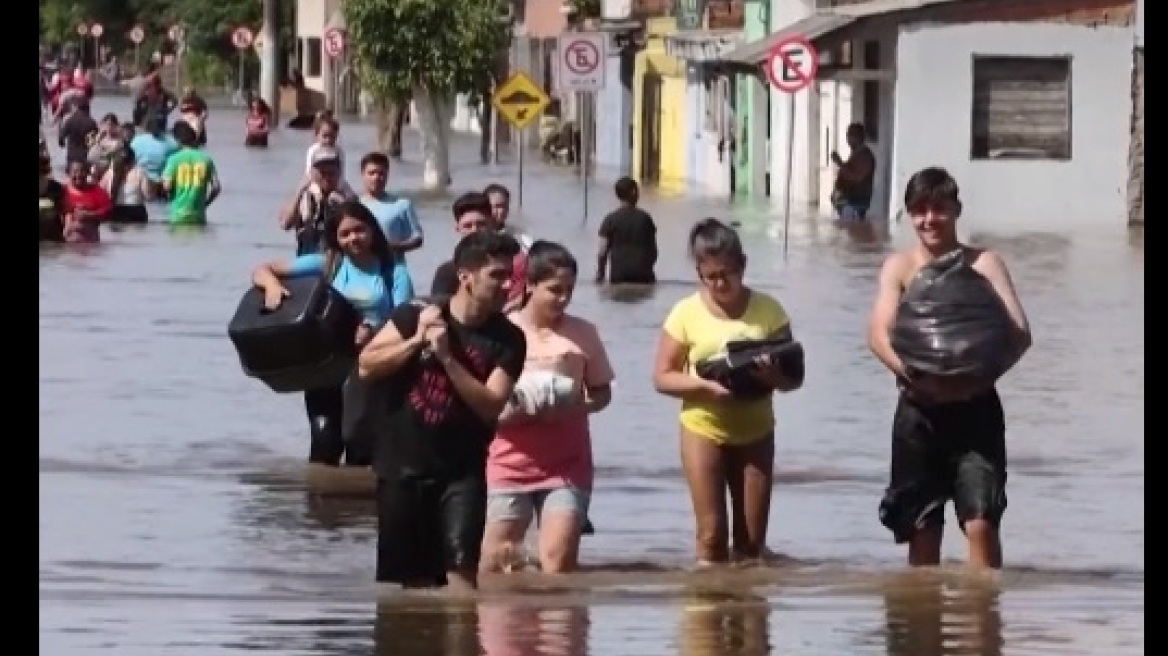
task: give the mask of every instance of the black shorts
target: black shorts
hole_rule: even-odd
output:
[[[377,489],[378,518],[377,581],[402,584],[447,585],[447,571],[477,571],[486,519],[487,492],[485,478],[481,475],[456,479],[378,478]]]
[[[268,135],[264,134],[245,135],[244,143],[245,147],[268,147]]]
[[[1001,401],[996,391],[992,390],[982,395],[964,402],[929,405],[920,404],[902,394],[893,420],[890,483],[879,507],[880,521],[893,533],[897,543],[908,542],[918,530],[943,526],[945,501],[953,499],[956,514],[963,527],[968,520],[983,519],[997,527],[1007,506],[1005,490],[1006,476],[1005,426]]]
[[[656,283],[655,274],[651,271],[624,270],[614,269],[609,273],[609,284],[635,284],[648,285]]]
[[[147,223],[149,219],[147,208],[143,205],[115,205],[112,209],[109,217],[110,223],[123,224],[140,224]]]

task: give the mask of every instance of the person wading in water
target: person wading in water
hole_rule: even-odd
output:
[[[524,333],[502,313],[513,259],[520,249],[513,238],[491,231],[475,231],[463,238],[455,248],[453,260],[460,286],[450,300],[424,308],[410,303],[395,310],[389,321],[359,356],[358,373],[362,381],[384,381],[387,422],[374,451],[378,512],[377,581],[411,587],[450,587],[459,593],[476,589],[487,506],[486,466],[488,445],[523,368],[527,349]]]
[[[839,219],[843,221],[861,221],[866,219],[872,200],[876,160],[871,148],[867,144],[866,128],[861,123],[853,123],[847,128],[846,138],[850,151],[848,158],[845,162],[837,152],[831,153],[831,160],[839,168],[832,197]]]
[[[908,558],[911,566],[928,566],[940,564],[945,502],[952,498],[958,519],[968,541],[968,564],[979,568],[1000,568],[1002,560],[999,525],[1006,506],[1006,451],[1003,407],[993,382],[912,375],[892,348],[891,334],[902,295],[916,273],[926,264],[957,249],[965,249],[972,260],[972,268],[988,280],[1006,308],[1013,326],[1013,351],[1002,374],[1014,366],[1032,344],[1029,324],[1003,259],[995,252],[963,245],[956,235],[956,221],[962,209],[956,181],[942,168],[927,168],[915,174],[908,182],[904,202],[918,238],[916,246],[888,257],[881,268],[876,296],[868,321],[868,343],[873,354],[894,376],[901,392],[893,420],[891,480],[880,506],[880,521],[892,532],[897,543],[909,543]]]

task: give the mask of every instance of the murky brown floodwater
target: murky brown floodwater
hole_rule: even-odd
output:
[[[863,344],[864,318],[884,244],[862,244],[823,222],[795,222],[789,260],[781,258],[781,224],[767,210],[680,199],[648,199],[661,231],[663,285],[641,305],[616,305],[582,283],[574,309],[601,325],[619,377],[614,405],[595,420],[597,535],[586,539],[583,557],[593,571],[556,580],[527,575],[492,581],[477,604],[398,596],[374,605],[372,517],[368,501],[308,501],[303,487],[304,425],[299,396],[275,396],[242,375],[224,328],[254,263],[291,252],[290,238],[276,229],[274,213],[302,172],[306,133],[283,132],[268,153],[242,150],[240,116],[221,110],[212,118],[212,148],[227,188],[205,232],[174,233],[159,225],[110,233],[94,252],[41,251],[40,506],[41,654],[60,656],[104,651],[122,656],[272,654],[710,656],[797,654],[801,656],[1142,655],[1144,558],[1143,485],[1143,254],[1114,219],[1052,235],[975,225],[971,229],[1007,255],[1034,324],[1037,346],[1002,386],[1010,425],[1010,507],[1004,528],[1008,567],[998,586],[966,580],[955,572],[904,574],[901,553],[875,518],[884,482],[894,390]],[[779,295],[790,311],[811,358],[805,389],[779,400],[780,428],[771,546],[794,560],[780,569],[684,574],[691,551],[691,522],[675,449],[674,404],[652,393],[648,368],[657,328],[670,304],[691,288],[682,239],[692,221],[709,213],[738,219],[749,241],[752,283]],[[534,234],[571,243],[589,268],[596,218],[582,226],[578,186],[563,172],[531,166],[521,220]],[[422,204],[428,244],[409,261],[421,289],[453,246],[447,199]],[[480,168],[473,142],[457,146],[454,191],[515,180],[513,168]],[[352,166],[373,141],[370,128],[353,124],[342,135]],[[394,169],[393,187],[418,188],[418,157]],[[963,556],[961,535],[951,526],[946,555]],[[99,102],[98,110],[126,111],[124,100]],[[593,205],[608,207],[607,183]]]

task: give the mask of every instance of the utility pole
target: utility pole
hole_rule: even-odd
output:
[[[280,81],[278,77],[278,63],[281,50],[278,38],[279,34],[280,6],[279,0],[263,0],[263,24],[261,30],[262,46],[260,54],[261,65],[260,72],[260,95],[272,110],[272,126],[279,126],[280,94]]]

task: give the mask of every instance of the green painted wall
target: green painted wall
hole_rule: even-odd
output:
[[[761,197],[765,195],[765,188],[754,188],[758,185],[752,174],[754,161],[766,162],[766,143],[751,139],[751,122],[758,120],[767,121],[767,116],[753,116],[755,104],[762,98],[754,98],[758,93],[767,94],[765,88],[761,89],[752,77],[747,75],[738,75],[736,82],[736,103],[735,112],[737,119],[736,131],[737,147],[735,158],[735,195]],[[744,40],[749,42],[764,38],[769,32],[769,0],[746,0],[744,8]]]

